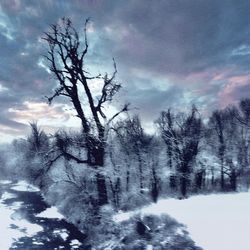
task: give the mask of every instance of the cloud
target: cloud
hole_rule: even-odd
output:
[[[35,119],[42,119],[43,112],[54,119],[55,113],[48,112],[45,108],[35,113],[34,108],[39,108],[33,103],[42,103],[44,95],[50,95],[57,82],[49,72],[42,57],[47,51],[45,43],[41,39],[44,31],[48,30],[50,24],[55,23],[63,16],[70,17],[78,30],[83,31],[84,18],[91,17],[92,22],[89,31],[90,50],[87,62],[93,72],[101,73],[112,70],[112,57],[116,58],[118,69],[119,79],[123,84],[123,89],[119,98],[115,98],[117,107],[127,100],[142,113],[142,118],[147,122],[155,118],[161,110],[169,107],[184,108],[194,103],[200,106],[204,110],[222,107],[230,103],[234,103],[248,93],[248,79],[242,83],[236,80],[247,75],[250,59],[249,53],[250,43],[250,23],[249,14],[250,2],[246,0],[223,0],[199,1],[195,0],[155,1],[147,0],[129,1],[115,0],[111,1],[97,0],[57,0],[32,1],[26,0],[3,0],[0,4],[0,42],[1,46],[0,69],[0,100],[1,104],[0,119],[0,125],[25,132],[23,125],[31,116]],[[65,105],[64,99],[58,99],[60,105]],[[26,102],[34,104],[33,110],[28,106]],[[65,111],[56,109],[56,115]],[[10,110],[23,110],[18,113]],[[22,113],[22,120],[17,121]]]
[[[236,104],[236,101],[243,98],[248,98],[250,93],[250,74],[245,74],[247,75],[243,75],[233,76],[229,78],[227,83],[224,88],[220,91],[219,95],[219,99],[222,107],[226,107],[228,105],[232,104]]]

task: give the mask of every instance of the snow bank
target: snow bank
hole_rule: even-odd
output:
[[[27,183],[26,181],[19,181],[18,183],[11,187],[12,190],[21,191],[37,192],[39,191],[39,189],[32,185]]]
[[[11,184],[13,182],[6,180],[0,180],[0,184],[6,185],[7,184]]]
[[[3,201],[7,199],[17,198],[16,197],[16,195],[8,192],[4,192],[1,197],[2,202]]]
[[[35,216],[45,218],[58,219],[62,219],[65,217],[60,213],[59,213],[58,209],[55,207],[52,207],[48,208]]]
[[[29,222],[23,219],[19,219],[18,220],[16,216],[13,216],[14,212],[13,208],[14,209],[16,209],[22,204],[16,202],[14,207],[7,207],[3,204],[2,203],[4,199],[0,199],[0,220],[1,224],[0,229],[0,248],[4,250],[5,249],[9,249],[14,241],[24,236],[32,236],[36,234],[38,232],[43,230],[43,228],[37,225],[29,223]],[[4,197],[4,198],[9,197],[7,192]]]
[[[114,218],[115,221],[123,221],[138,213],[159,215],[162,214],[168,214],[180,222],[186,225],[192,239],[200,246],[206,250],[249,250],[250,207],[250,193],[239,193],[237,194],[228,194],[195,196],[184,200],[168,199],[160,200],[157,204],[153,204],[136,211],[117,214]]]

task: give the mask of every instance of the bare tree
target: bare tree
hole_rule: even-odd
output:
[[[117,70],[115,61],[113,60],[114,71],[110,77],[109,74],[93,76],[86,70],[85,57],[88,52],[87,26],[89,22],[89,19],[86,20],[84,28],[84,42],[82,43],[78,33],[69,19],[63,18],[60,24],[51,25],[50,31],[45,33],[44,40],[48,43],[49,49],[46,58],[50,65],[50,69],[60,84],[52,96],[47,97],[50,104],[56,97],[61,96],[67,98],[73,105],[78,117],[81,121],[83,134],[85,139],[85,147],[87,151],[87,159],[81,159],[67,152],[62,152],[70,159],[74,160],[78,163],[86,163],[97,169],[104,166],[105,147],[106,139],[105,137],[108,126],[118,115],[128,109],[128,105],[124,105],[122,109],[111,117],[109,119],[103,109],[105,104],[112,101],[113,97],[120,89],[121,85],[115,81]],[[99,170],[96,175],[99,205],[106,204],[108,201],[105,177]],[[100,91],[100,97],[96,101],[91,90],[90,85],[93,80],[97,80],[102,82],[102,87]],[[83,106],[83,101],[88,102],[87,106]],[[89,114],[85,111],[89,107]]]
[[[173,138],[175,133],[173,129],[174,122],[173,120],[174,118],[172,114],[170,109],[167,110],[169,111],[163,111],[160,116],[156,122],[159,126],[161,132],[161,136],[166,145],[167,149],[168,163],[167,163],[169,168],[171,169],[173,165],[173,156],[174,158],[173,152],[174,144]]]
[[[239,105],[239,109],[236,110],[235,115],[236,120],[238,121],[239,133],[238,139],[239,139],[238,147],[239,151],[238,156],[238,160],[244,169],[248,166],[249,166],[250,160],[250,98],[248,98],[240,101]]]
[[[159,126],[162,137],[167,146],[167,152],[168,157],[171,157],[171,165],[168,158],[168,163],[171,168],[173,167],[173,161],[174,159],[177,173],[175,174],[179,176],[179,180],[181,195],[185,198],[187,191],[187,186],[189,179],[190,173],[192,169],[192,165],[199,151],[199,146],[201,135],[201,120],[197,110],[194,106],[189,114],[187,115],[182,114],[176,115],[173,114],[170,109],[166,112],[162,112],[157,122]],[[171,148],[171,154],[168,153]],[[170,177],[172,181],[173,176]]]
[[[147,159],[145,157],[150,146],[151,140],[152,142],[152,137],[146,134],[143,129],[141,123],[139,116],[137,114],[131,118],[129,117],[123,121],[118,122],[114,128],[116,134],[124,152],[128,158],[136,157],[135,158],[138,163],[139,177],[140,193],[144,193],[143,192],[145,188],[144,182],[146,163]],[[130,175],[129,164],[130,164],[128,161],[127,174],[127,190],[129,190]]]
[[[237,178],[241,173],[243,168],[247,163],[246,155],[247,149],[247,144],[245,140],[245,132],[246,125],[242,123],[237,119],[238,111],[236,107],[232,106],[232,107],[221,110],[214,111],[209,121],[208,126],[209,135],[208,138],[208,142],[210,142],[211,146],[214,151],[220,162],[220,182],[221,190],[225,190],[228,189],[227,180],[226,176],[229,178],[230,190],[236,191],[237,185]]]
[[[49,141],[48,137],[43,130],[39,128],[36,122],[31,122],[30,124],[31,132],[27,139],[28,145],[28,155],[29,153],[30,157],[34,157],[35,154],[39,154],[43,153],[48,149],[49,145]]]
[[[220,162],[220,180],[221,190],[224,190],[225,188],[225,169],[224,171],[225,165],[225,153],[226,149],[225,140],[225,121],[226,123],[225,117],[225,113],[221,112],[223,111],[215,110],[210,118],[209,125],[212,130],[213,131],[214,131],[217,138],[218,144],[217,142],[218,147],[216,147],[217,149],[217,154],[219,158]]]

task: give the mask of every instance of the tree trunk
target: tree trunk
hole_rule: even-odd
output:
[[[235,170],[232,170],[231,174],[230,175],[230,183],[232,191],[236,191],[237,187],[237,176]]]
[[[110,182],[110,187],[112,192],[113,198],[113,203],[116,209],[118,209],[120,204],[120,200],[121,186],[121,182],[119,176],[116,180],[115,185],[112,181],[111,178],[108,177]]]
[[[173,166],[172,161],[172,148],[173,147],[169,146],[167,148],[168,161],[168,165],[171,170],[172,168],[172,164]]]
[[[171,189],[176,190],[177,190],[177,179],[176,175],[170,175],[169,180],[169,185]]]
[[[130,172],[131,171],[127,170],[126,175],[126,191],[128,192],[129,191],[130,181]]]
[[[187,189],[187,180],[185,176],[181,176],[180,181],[181,193],[182,197],[186,197]]]
[[[141,158],[140,152],[139,154],[138,152],[138,157],[139,169],[139,173],[140,177],[139,175],[140,181],[140,192],[142,195],[143,191],[143,167],[142,169],[143,162]]]
[[[220,180],[221,190],[224,191],[225,187],[224,174],[224,170],[223,163],[221,163],[221,176]]]
[[[108,203],[107,191],[105,178],[103,174],[97,173],[96,176],[97,185],[98,197],[98,202],[100,206],[104,205]]]
[[[214,169],[212,166],[211,173],[212,174],[211,181],[211,186],[214,187],[215,182],[214,173]]]
[[[200,171],[196,173],[195,176],[195,184],[196,188],[200,190],[202,188],[203,180],[203,176],[204,172],[202,171]]]
[[[104,161],[105,151],[103,146],[93,144],[89,147],[88,148],[88,156],[90,163],[90,165],[96,168],[103,168],[104,166]],[[98,172],[97,171],[96,178],[97,187],[98,197],[98,202],[100,206],[107,204],[108,202],[107,188],[106,185],[105,177],[102,173]]]
[[[223,191],[225,190],[225,186],[224,173],[224,147],[225,146],[221,145],[219,150],[220,162],[221,166],[220,173],[221,175],[220,180],[221,190]]]
[[[156,173],[154,166],[152,169],[152,173],[153,177],[152,180],[152,184],[151,193],[153,201],[154,202],[156,203],[158,199],[159,193],[158,179]]]
[[[180,187],[181,195],[185,198],[187,193],[187,189],[188,173],[188,164],[186,159],[182,164],[181,162],[181,166],[180,173],[181,174],[180,181]]]

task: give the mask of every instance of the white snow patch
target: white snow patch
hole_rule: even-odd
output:
[[[4,184],[3,185],[7,184],[11,184],[13,182],[6,180],[0,180],[0,184]]]
[[[14,202],[10,205],[9,206],[10,208],[14,210],[16,210],[21,207],[21,204],[22,206],[23,202]]]
[[[136,211],[124,212],[119,211],[116,215],[113,216],[113,220],[118,223],[128,220],[133,216],[140,213],[140,210]]]
[[[12,190],[21,191],[37,192],[40,190],[36,187],[30,184],[25,181],[20,181],[12,187],[11,188]]]
[[[18,197],[14,194],[8,192],[4,192],[1,197],[2,202],[3,201],[7,199],[10,199]]]
[[[34,242],[31,244],[38,245],[45,245],[41,242]]]
[[[72,240],[71,239],[70,245],[72,249],[78,249],[80,245],[81,247],[82,244],[76,239]]]
[[[178,235],[184,235],[184,232],[182,228],[177,228],[176,233]]]
[[[66,241],[67,237],[68,239],[69,233],[66,229],[58,230],[59,229],[53,231],[54,234],[59,234],[64,241]]]
[[[157,204],[153,204],[136,211],[125,213],[120,213],[113,217],[115,221],[120,222],[128,219],[132,216],[140,212],[143,214],[153,214],[157,215],[164,214],[168,214],[180,222],[187,225],[187,231],[189,231],[191,237],[199,247],[200,246],[206,250],[249,250],[250,207],[250,193],[240,193],[236,194],[219,194],[195,196],[185,200],[169,199],[160,200]]]
[[[151,245],[147,245],[147,246],[146,250],[153,250],[153,246]]]
[[[68,237],[68,233],[64,232],[61,232],[60,235],[63,240],[66,241],[67,237]]]
[[[47,218],[56,219],[63,219],[64,217],[58,210],[56,207],[52,207],[48,208],[35,216],[40,217]]]

